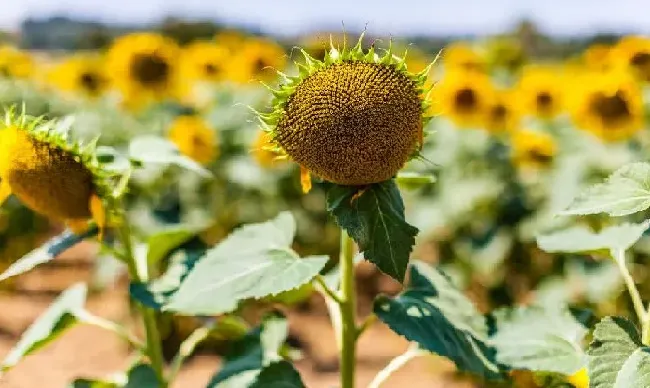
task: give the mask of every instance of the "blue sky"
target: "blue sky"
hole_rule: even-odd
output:
[[[28,16],[48,16],[56,14],[64,14],[98,19],[111,22],[131,22],[156,21],[168,15],[177,15],[191,17],[219,18],[224,21],[255,26],[272,33],[289,34],[326,27],[340,28],[342,22],[352,30],[360,28],[367,24],[369,31],[384,34],[401,34],[414,32],[431,33],[484,33],[497,32],[513,25],[520,17],[527,16],[534,20],[547,32],[558,34],[588,33],[598,31],[650,33],[650,0],[404,0],[163,0],[3,0],[0,15],[0,28],[16,28],[22,19]]]

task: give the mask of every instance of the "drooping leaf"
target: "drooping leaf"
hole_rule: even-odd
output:
[[[640,388],[650,386],[650,347],[643,346],[637,328],[629,321],[620,317],[607,317],[597,324],[593,334],[593,340],[588,349],[589,361],[589,369],[590,388]]]
[[[199,233],[206,229],[206,225],[178,225],[166,229],[152,235],[147,238],[147,260],[150,265],[153,265],[163,259],[175,248],[186,242]]]
[[[450,280],[436,269],[417,261],[412,264],[410,275],[411,283],[404,292],[395,298],[379,297],[374,302],[374,313],[394,331],[412,341],[417,342],[421,348],[454,361],[460,370],[495,379],[501,376],[500,370],[495,358],[495,349],[487,345],[488,335],[486,321],[471,302],[451,284]]]
[[[2,281],[29,271],[39,265],[50,261],[54,259],[63,252],[87,238],[96,235],[98,231],[97,227],[91,227],[89,230],[79,235],[67,230],[58,236],[51,239],[38,248],[29,253],[14,263],[5,271],[0,276],[0,281]]]
[[[124,388],[157,388],[162,387],[157,377],[155,372],[151,366],[147,364],[138,364],[129,371],[127,377],[127,382],[124,386]]]
[[[256,379],[250,388],[306,388],[299,374],[290,362],[283,360],[271,364],[263,368],[256,378]]]
[[[54,340],[67,329],[79,322],[74,313],[83,308],[86,298],[86,286],[83,284],[76,284],[62,293],[49,307],[23,334],[18,342],[5,358],[0,365],[0,373],[6,371],[14,366],[24,357],[36,351]]]
[[[337,224],[349,234],[359,246],[365,258],[374,264],[383,272],[403,283],[410,256],[418,229],[405,222],[404,206],[400,193],[394,180],[384,182],[373,184],[363,188],[330,184],[326,184],[327,190],[327,203],[328,211],[335,217]]]
[[[627,223],[606,227],[598,232],[594,232],[585,226],[577,226],[537,238],[538,246],[543,250],[550,253],[560,252],[573,253],[583,253],[603,251],[627,250],[639,240],[650,225],[650,221],[646,221],[640,224],[631,224]]]
[[[650,208],[650,163],[632,163],[621,168],[615,172],[604,182],[593,186],[580,194],[568,208],[559,214],[565,215],[582,215],[606,213],[612,216],[624,216],[642,211]]]
[[[205,177],[210,177],[211,173],[198,163],[191,159],[181,154],[176,146],[171,142],[163,138],[153,135],[144,135],[132,139],[129,145],[129,154],[131,159],[140,163],[147,164],[175,165],[197,173]]]
[[[542,308],[537,306],[498,310],[492,314],[495,318],[496,330],[489,342],[497,349],[497,360],[501,363],[517,370],[529,370],[539,372],[554,372],[570,375],[586,366],[586,356],[582,349],[582,341],[587,332],[586,328],[578,322],[568,309],[551,308]]]
[[[179,289],[172,296],[163,309],[186,314],[203,315],[218,314],[234,310],[240,301],[251,298],[258,299],[300,287],[318,274],[328,261],[328,256],[315,256],[302,259],[289,248],[295,232],[295,225],[290,213],[282,213],[275,219],[268,222],[246,226],[232,233],[228,238],[206,253],[183,280]]]
[[[264,367],[281,360],[279,352],[286,339],[288,332],[288,325],[286,319],[278,314],[274,314],[266,317],[260,326],[252,330],[242,338],[234,342],[225,356],[223,365],[219,372],[209,381],[208,388],[241,387],[247,387],[254,382],[255,378]]]

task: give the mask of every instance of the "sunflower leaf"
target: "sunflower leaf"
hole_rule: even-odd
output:
[[[49,343],[55,339],[67,329],[79,322],[75,314],[82,309],[85,303],[87,290],[85,284],[76,284],[62,293],[49,307],[23,334],[18,342],[5,358],[0,365],[0,374],[16,365],[21,359],[36,351]]]
[[[389,180],[384,182],[373,184],[364,188],[338,185],[326,183],[327,191],[327,204],[328,210],[336,219],[337,224],[349,234],[359,246],[365,258],[374,264],[383,272],[403,283],[410,256],[418,229],[405,222],[404,206],[400,193],[394,180]]]
[[[290,362],[283,360],[267,365],[257,376],[256,379],[250,388],[306,388],[299,374]]]
[[[200,314],[209,315],[233,311],[241,300],[252,298],[258,299],[293,289],[311,281],[322,269],[328,261],[328,256],[316,256],[302,259],[290,248],[295,232],[295,223],[290,213],[281,213],[276,219],[267,222],[248,225],[237,230],[219,244],[207,252],[190,271],[163,309],[188,314]]]
[[[496,361],[496,350],[488,345],[488,329],[485,317],[480,314],[470,300],[454,287],[449,279],[436,269],[424,263],[415,261],[411,267],[410,284],[403,293],[394,298],[380,296],[375,301],[373,310],[376,315],[395,332],[418,344],[420,348],[452,360],[461,371],[470,372],[491,379],[501,378],[501,370]]]
[[[562,211],[560,215],[582,215],[606,213],[612,216],[623,216],[639,212],[650,208],[650,163],[632,163],[621,168],[613,173],[605,182],[595,185],[581,193],[566,210]]]
[[[589,373],[590,387],[597,388],[641,388],[650,386],[650,347],[643,346],[637,328],[628,320],[618,317],[606,317],[596,325],[593,335],[593,340],[588,349],[589,361]]]

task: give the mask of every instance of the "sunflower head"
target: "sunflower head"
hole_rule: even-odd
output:
[[[229,60],[229,51],[225,47],[209,41],[197,41],[185,47],[183,51],[181,68],[184,75],[191,80],[213,82],[221,81],[225,77],[226,66]]]
[[[615,141],[627,139],[643,128],[643,104],[642,93],[638,85],[632,77],[626,73],[617,71],[587,73],[576,81],[575,89],[571,96],[570,109],[574,122],[581,128],[595,135],[605,141]]]
[[[547,168],[552,165],[557,151],[557,147],[555,141],[549,134],[538,131],[528,130],[518,130],[512,133],[511,144],[512,151],[511,154],[514,164],[521,168]]]
[[[471,128],[484,124],[488,108],[493,100],[494,88],[488,76],[484,74],[475,71],[457,70],[447,71],[439,83],[432,94],[435,111],[447,117],[456,125],[462,128]]]
[[[639,79],[644,82],[650,82],[650,38],[638,36],[629,36],[620,40],[613,50],[613,56],[616,60],[619,67],[629,69]]]
[[[101,58],[92,56],[77,55],[66,59],[57,65],[49,75],[49,80],[54,86],[63,91],[75,93],[90,98],[96,98],[102,95],[110,86],[109,78],[106,72]]]
[[[135,33],[117,38],[107,53],[108,70],[116,86],[121,92],[127,103],[133,105],[133,99],[143,102],[147,102],[172,96],[178,92],[179,81],[178,61],[180,52],[178,46],[171,40],[158,34],[148,33]]]
[[[207,164],[213,161],[218,155],[218,146],[216,133],[207,124],[202,118],[196,115],[180,115],[173,121],[169,130],[168,137],[178,148],[181,153],[202,164]]]
[[[497,133],[510,132],[518,128],[521,118],[519,108],[514,102],[513,94],[511,91],[501,90],[497,90],[487,106],[485,117],[485,128],[492,133]]]
[[[27,53],[9,45],[0,45],[0,78],[27,78],[32,75],[34,68],[32,57]]]
[[[551,119],[558,115],[562,110],[563,106],[563,98],[562,87],[563,89],[562,75],[558,70],[548,67],[535,66],[525,68],[519,81],[517,87],[518,99],[521,104],[522,111],[530,115],[543,119]]]
[[[444,48],[442,53],[443,63],[447,70],[464,70],[484,72],[486,69],[486,64],[485,60],[470,44],[463,42],[456,42],[450,44]]]
[[[299,73],[296,77],[285,77],[285,82],[279,89],[274,91],[273,112],[260,115],[264,130],[270,133],[273,142],[280,150],[298,163],[306,170],[325,180],[342,185],[365,185],[388,180],[417,152],[422,143],[423,125],[428,119],[425,114],[428,105],[424,97],[426,77],[429,68],[418,74],[408,73],[404,59],[395,56],[390,48],[381,56],[376,53],[374,46],[364,53],[360,39],[354,47],[332,48],[321,62],[303,51],[306,63],[298,65]]]
[[[596,71],[601,71],[608,70],[612,65],[612,49],[609,45],[601,44],[594,44],[589,47],[583,54],[583,61],[586,66],[590,69]]]
[[[108,176],[101,168],[95,156],[93,143],[83,147],[79,143],[69,144],[65,133],[59,131],[53,122],[46,123],[24,116],[17,116],[9,112],[4,122],[0,124],[0,204],[11,194],[16,195],[27,207],[53,220],[66,222],[73,228],[84,227],[88,219],[94,218],[100,226],[105,224],[105,204],[110,206]]]
[[[284,69],[287,61],[284,49],[276,43],[270,40],[262,39],[253,39],[244,43],[235,53],[235,57],[232,59],[229,74],[230,78],[234,81],[245,83],[249,82],[253,80],[270,81],[274,80],[277,76],[276,71]]]

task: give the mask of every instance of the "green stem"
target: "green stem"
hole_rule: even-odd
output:
[[[642,327],[642,332],[645,338],[648,331],[648,320],[646,316],[647,314],[638,290],[626,264],[625,255],[625,250],[617,250],[613,252],[614,259],[617,264],[633,303],[634,310]],[[647,337],[643,341],[645,345],[647,341]]]
[[[142,316],[144,323],[146,335],[146,350],[152,366],[163,388],[167,386],[164,374],[164,363],[160,333],[157,326],[156,313],[153,309],[146,307],[138,302],[136,302]],[[124,216],[121,225],[119,228],[120,239],[124,247],[128,270],[131,279],[136,282],[142,282],[147,280],[149,274],[141,274],[138,268],[134,254],[131,238],[131,232],[129,223]]]
[[[210,323],[196,330],[180,345],[179,350],[172,362],[168,377],[169,383],[172,383],[175,379],[182,366],[184,361],[193,353],[198,344],[207,338],[216,325],[216,322],[212,321]]]
[[[647,309],[646,310],[645,317],[643,321],[642,322],[642,343],[647,346],[650,345],[650,304],[649,304]]]
[[[340,360],[341,388],[354,388],[357,330],[355,317],[356,311],[355,279],[354,274],[354,243],[351,237],[342,229],[341,240],[340,264],[341,290],[339,306],[341,315],[341,326],[340,339],[341,351]]]

